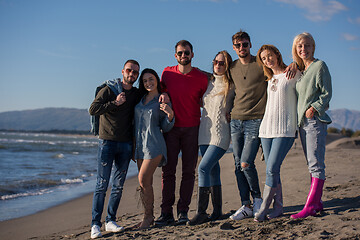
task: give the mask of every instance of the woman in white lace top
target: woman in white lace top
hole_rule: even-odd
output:
[[[267,218],[275,218],[283,214],[282,193],[282,189],[280,177],[280,167],[286,155],[292,146],[295,139],[297,128],[297,99],[295,87],[296,83],[300,76],[299,70],[293,79],[286,79],[285,70],[287,66],[283,62],[281,54],[275,46],[271,45],[263,45],[259,50],[257,54],[257,61],[262,66],[268,82],[267,95],[267,100],[265,112],[259,131],[259,138],[260,136],[266,164],[266,181],[263,193],[263,202],[258,213],[255,214],[255,221],[262,221]],[[268,210],[273,199],[274,199],[274,208],[272,213],[267,216]]]

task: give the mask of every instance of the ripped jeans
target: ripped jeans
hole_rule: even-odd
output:
[[[231,136],[233,148],[233,152],[235,163],[235,172],[237,183],[238,189],[240,194],[242,205],[247,205],[251,204],[250,195],[251,194],[253,198],[261,198],[261,194],[259,185],[259,181],[257,171],[255,165],[255,160],[258,149],[260,144],[259,133],[259,129],[262,119],[246,120],[240,120],[232,119],[230,123],[231,129]],[[246,167],[242,167],[241,163],[249,165]]]
[[[116,221],[116,214],[122,194],[123,188],[132,154],[132,149],[133,145],[132,142],[121,142],[99,139],[98,158],[97,181],[93,198],[92,217],[92,226],[97,225],[101,227],[101,220],[105,199],[106,192],[109,184],[113,164],[114,162],[114,171],[112,181],[112,187],[108,205],[106,221]]]

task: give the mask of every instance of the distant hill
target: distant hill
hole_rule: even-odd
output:
[[[0,112],[0,129],[9,130],[43,131],[56,130],[79,131],[90,131],[90,120],[88,111],[86,109],[64,108],[45,108],[41,109],[18,111]],[[360,129],[360,111],[357,111],[345,109],[338,109],[334,110],[329,110],[328,113],[334,122],[328,127],[334,127],[340,129],[344,127],[355,131]]]
[[[351,129],[355,131],[360,130],[360,111],[351,110],[345,109],[337,109],[333,110],[329,110],[328,113],[331,118],[333,122],[328,126],[330,127],[334,127],[340,129],[344,128],[343,127],[347,129]]]
[[[39,131],[57,130],[78,131],[90,131],[90,117],[88,112],[86,109],[64,108],[45,108],[43,109],[28,110],[18,111],[14,111],[4,112],[0,113],[0,129],[9,130],[16,130]]]

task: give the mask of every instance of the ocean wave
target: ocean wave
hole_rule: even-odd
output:
[[[67,137],[56,135],[19,133],[15,134],[7,133],[5,134],[0,132],[0,161],[4,167],[0,169],[0,200],[23,198],[39,195],[44,195],[40,198],[46,198],[49,191],[56,192],[63,189],[76,189],[88,184],[90,181],[94,181],[97,163],[96,161],[98,140],[94,138],[80,137]]]
[[[83,140],[75,141],[57,140],[58,141],[52,140],[46,140],[26,139],[12,139],[0,138],[0,142],[7,143],[20,143],[35,144],[39,144],[58,145],[78,145],[86,147],[89,146],[95,146],[99,143],[97,141],[91,140],[93,141]]]
[[[14,194],[20,194],[24,193],[38,189],[45,189],[53,187],[58,185],[61,184],[61,181],[58,181],[46,179],[41,179],[37,178],[39,179],[27,180],[21,180],[15,181],[11,183],[3,182],[0,186],[0,194],[1,196],[9,194],[13,195]]]
[[[34,179],[32,180],[28,180],[18,181],[19,184],[25,189],[46,188],[51,187],[58,185],[59,183],[58,181],[49,179]]]
[[[75,178],[77,179],[61,179],[61,182],[65,184],[82,183],[84,182],[84,180],[80,178]]]
[[[64,185],[84,183],[84,179],[88,176],[84,173],[81,177],[73,178],[63,178],[58,181],[53,180],[37,179],[32,180],[28,181],[19,181],[15,184],[6,185],[0,186],[0,200],[9,200],[21,197],[35,196],[53,192],[55,188]]]
[[[0,200],[10,200],[21,197],[25,197],[32,196],[41,195],[45,194],[50,193],[53,191],[49,189],[43,189],[35,192],[28,192],[12,194],[0,196]]]
[[[57,154],[56,154],[52,156],[52,158],[59,159],[65,158],[65,155],[61,153]]]

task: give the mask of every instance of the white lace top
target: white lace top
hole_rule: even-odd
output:
[[[267,96],[267,100],[265,112],[259,131],[259,137],[262,138],[290,137],[295,137],[295,133],[297,129],[297,97],[295,87],[296,83],[300,76],[300,72],[299,71],[293,79],[286,79],[286,75],[285,73],[274,75],[272,79],[268,81]]]

